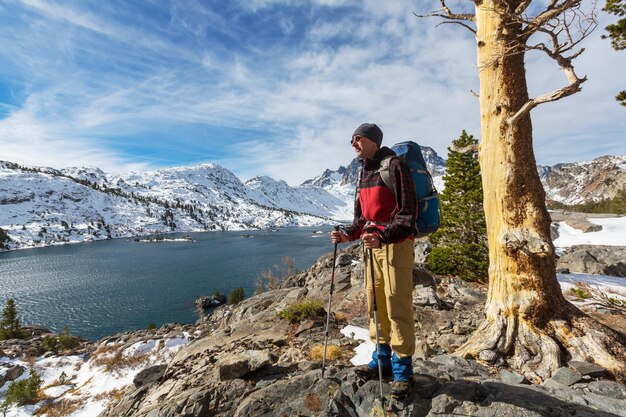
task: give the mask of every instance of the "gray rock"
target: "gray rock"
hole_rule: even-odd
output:
[[[248,350],[238,354],[230,355],[217,363],[220,379],[225,380],[239,378],[264,366],[271,363],[271,357],[268,350],[261,351],[257,350]]]
[[[590,392],[591,393],[585,393],[584,397],[588,404],[593,407],[605,412],[612,413],[618,416],[626,416],[626,400],[622,399],[617,399],[594,393]]]
[[[436,363],[449,366],[466,367],[470,365],[468,361],[464,358],[460,356],[450,355],[445,354],[443,355],[438,355],[431,358],[430,361]]]
[[[598,365],[592,363],[581,361],[570,361],[568,365],[577,371],[582,375],[588,375],[592,377],[598,377],[603,375],[606,371],[606,369]]]
[[[626,276],[626,246],[575,245],[565,250],[557,262],[557,269],[567,269],[574,272],[609,275],[622,277]]]
[[[443,348],[445,351],[450,353],[454,351],[467,341],[468,337],[467,335],[443,334],[437,338],[437,342],[439,346]]]
[[[432,243],[425,241],[416,241],[414,244],[415,264],[425,264],[428,256],[432,249]]]
[[[435,284],[435,280],[429,271],[425,266],[417,266],[413,268],[412,274],[413,284],[414,286],[418,285],[422,285],[424,287],[434,287],[436,283]]]
[[[559,237],[558,224],[557,222],[552,222],[550,226],[550,230],[551,238],[553,241],[557,239]]]
[[[342,267],[350,266],[351,265],[354,258],[350,255],[344,253],[337,256],[337,266]]]
[[[551,378],[547,378],[542,384],[543,387],[548,388],[552,390],[556,390],[560,389],[567,388],[567,386]]]
[[[584,233],[596,232],[602,230],[602,226],[590,222],[586,219],[580,218],[582,219],[570,219],[566,220],[566,224],[573,228],[580,230]]]
[[[441,385],[437,379],[431,376],[427,375],[414,375],[413,380],[413,390],[420,398],[425,399],[431,399],[436,392],[440,390]]]
[[[420,306],[439,306],[441,302],[438,297],[433,287],[424,287],[421,285],[416,285],[413,291],[413,304]]]
[[[427,359],[432,356],[434,352],[426,340],[422,338],[418,338],[416,341],[416,345],[415,349],[414,358],[421,359]]]
[[[524,376],[514,371],[510,371],[505,369],[499,370],[499,375],[502,381],[509,384],[527,384],[529,383]]]
[[[479,354],[479,359],[486,362],[490,363],[494,363],[497,358],[497,354],[495,351],[486,349],[482,350]]]
[[[152,366],[141,371],[137,374],[133,380],[133,383],[136,388],[139,388],[159,381],[163,376],[167,367],[165,364],[158,365]]]
[[[24,367],[20,365],[14,365],[7,370],[4,376],[5,381],[13,381],[20,377],[25,371]]]
[[[593,393],[617,399],[626,399],[626,386],[620,383],[612,381],[591,381],[586,387]]]
[[[557,382],[566,386],[569,386],[581,380],[583,376],[576,370],[571,368],[565,367],[561,367],[554,372],[551,379]]]

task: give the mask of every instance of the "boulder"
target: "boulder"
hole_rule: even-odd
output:
[[[606,369],[598,365],[587,362],[581,361],[570,361],[568,365],[577,371],[582,375],[587,375],[591,377],[598,377],[603,375],[606,371]]]
[[[607,275],[622,277],[626,277],[626,246],[609,246],[575,245],[565,250],[557,262],[557,269],[567,269],[572,272]]]
[[[499,375],[502,381],[509,384],[527,384],[529,383],[524,376],[514,371],[504,369],[499,370]]]
[[[587,386],[590,392],[612,398],[626,400],[626,385],[613,381],[606,381],[602,380],[600,381],[594,381],[590,382]],[[626,407],[626,404],[623,406]]]
[[[219,306],[226,303],[227,299],[226,295],[219,294],[215,294],[211,296],[202,296],[197,298],[194,303],[198,308],[202,308],[204,309]]]
[[[571,368],[565,367],[561,367],[554,372],[551,378],[555,381],[566,386],[569,386],[581,380],[583,376],[576,370]]]
[[[149,385],[153,383],[158,382],[163,376],[167,367],[165,364],[158,365],[152,366],[141,371],[137,374],[133,380],[133,384],[138,388]]]
[[[261,368],[262,367],[272,362],[272,358],[268,350],[248,350],[237,354],[229,355],[217,363],[218,371],[219,375],[222,380],[228,380],[242,377]]]
[[[25,371],[24,367],[20,365],[14,365],[7,370],[4,376],[5,381],[13,381],[20,377]]]
[[[414,251],[415,257],[414,261],[416,265],[425,264],[428,256],[432,249],[432,244],[427,241],[416,241],[414,244]]]
[[[602,230],[602,226],[590,222],[586,219],[583,218],[579,219],[570,219],[566,220],[566,224],[567,224],[571,227],[581,231],[584,233],[588,233],[600,231]]]
[[[416,285],[413,291],[413,304],[420,306],[431,306],[438,307],[442,304],[436,293],[433,287],[424,287],[421,285]]]

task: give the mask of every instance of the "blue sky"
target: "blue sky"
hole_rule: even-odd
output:
[[[198,1],[192,0],[86,1],[3,0],[0,4],[0,160],[59,168],[70,166],[97,166],[106,171],[126,171],[213,162],[228,168],[244,180],[264,174],[295,184],[350,162],[354,155],[349,145],[350,134],[362,122],[377,122],[384,131],[384,144],[410,139],[432,147],[445,158],[447,148],[463,129],[480,138],[478,101],[469,90],[478,91],[475,43],[469,32],[453,24],[436,27],[437,21],[417,18],[412,13],[437,9],[439,2],[336,0],[262,0]],[[626,52],[616,52],[600,37],[610,17],[600,12],[600,26],[583,44],[587,51],[575,62],[578,75],[589,76],[582,92],[558,102],[541,106],[532,111],[536,160],[542,165],[587,160],[606,154],[626,154],[626,110],[612,99],[626,84]],[[567,80],[559,69],[539,55],[527,55],[530,95],[539,95],[562,87]]]

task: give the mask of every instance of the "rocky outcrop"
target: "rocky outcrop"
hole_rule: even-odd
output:
[[[324,320],[313,319],[293,324],[278,317],[277,313],[306,299],[326,300],[329,292],[332,254],[325,255],[313,267],[286,280],[279,289],[254,296],[238,304],[220,306],[194,326],[195,339],[176,354],[165,369],[147,370],[144,377],[103,412],[100,417],[213,416],[365,416],[378,415],[401,416],[441,416],[458,415],[481,416],[621,416],[626,405],[625,387],[617,382],[595,380],[603,371],[591,363],[573,363],[554,374],[552,381],[540,386],[532,386],[520,375],[507,369],[502,362],[487,366],[449,354],[469,336],[483,319],[482,311],[486,297],[486,286],[433,277],[424,268],[416,268],[414,283],[417,352],[414,358],[415,375],[413,392],[405,401],[378,400],[378,381],[359,381],[349,360],[359,342],[345,337],[338,332],[347,324],[367,327],[363,278],[362,250],[355,246],[339,252],[335,277],[329,343],[338,353],[330,359],[323,378],[318,348],[324,343]],[[389,378],[384,383],[385,394],[389,393]]]
[[[606,275],[621,277],[626,277],[626,246],[608,246],[576,245],[566,249],[557,260],[557,269],[573,272]]]
[[[623,189],[626,182],[626,156],[602,156],[591,161],[585,162],[558,164],[551,167],[537,167],[546,193],[547,199],[567,204],[577,204],[615,197],[619,191]]]
[[[215,294],[211,296],[200,296],[194,301],[194,305],[198,308],[205,309],[222,305],[222,304],[226,303],[227,299],[226,295],[219,294]]]

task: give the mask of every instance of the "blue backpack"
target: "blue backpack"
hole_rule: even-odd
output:
[[[393,145],[391,148],[400,158],[410,170],[414,184],[417,203],[416,236],[421,237],[430,234],[438,229],[441,221],[441,211],[439,197],[434,185],[432,177],[426,166],[426,164],[422,154],[420,145],[411,141],[407,141]],[[390,156],[382,160],[379,170],[382,179],[386,186],[393,192],[394,190],[389,169]]]

